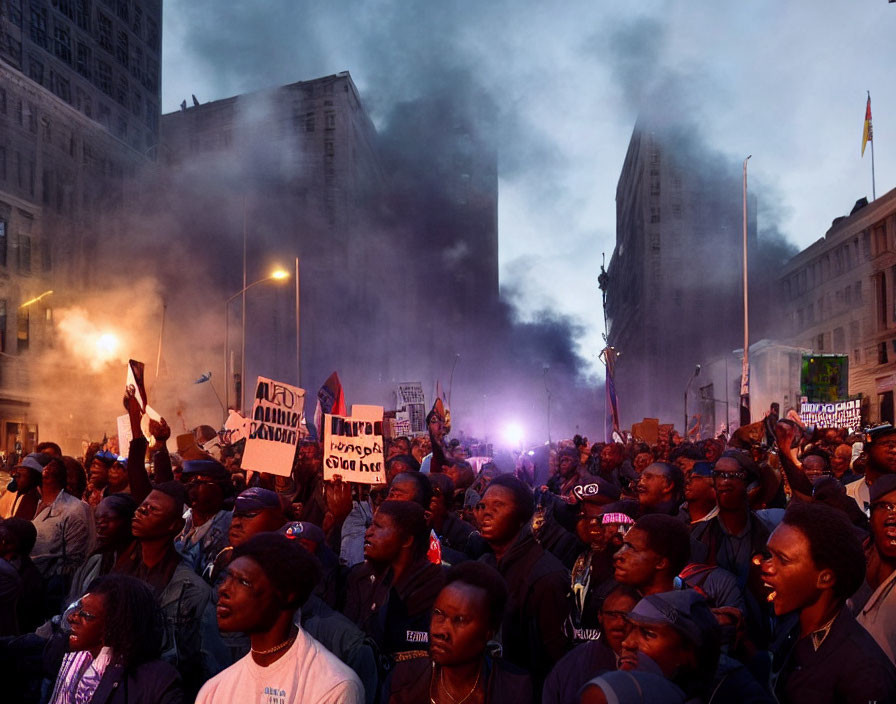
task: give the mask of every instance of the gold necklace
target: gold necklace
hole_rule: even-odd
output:
[[[263,650],[257,650],[250,647],[251,653],[258,655],[268,655],[279,651],[285,648],[293,642],[299,633],[296,630],[296,634],[292,634],[283,642],[271,648]]]
[[[444,691],[453,704],[462,704],[470,698],[478,687],[482,672],[482,668],[480,665],[476,680],[470,692],[460,700],[455,700],[444,684],[443,677],[443,672],[441,667],[439,671],[439,688]],[[433,694],[433,685],[435,673],[436,663],[432,662],[432,671],[430,686],[430,700],[431,704],[437,704],[436,700]]]

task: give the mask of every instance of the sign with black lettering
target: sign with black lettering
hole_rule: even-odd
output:
[[[861,427],[861,397],[855,399],[843,400],[827,403],[815,403],[805,402],[801,403],[799,415],[803,423],[807,425],[815,425],[821,428],[848,428],[854,431]]]
[[[335,475],[339,475],[343,481],[370,484],[382,484],[386,482],[383,451],[383,408],[379,406],[365,406],[353,405],[351,417],[345,417],[328,414],[324,414],[324,480],[330,480]]]
[[[242,464],[242,469],[275,474],[282,476],[290,476],[296,447],[299,440],[305,393],[303,389],[267,378],[258,377],[254,404],[248,425],[248,432]]]

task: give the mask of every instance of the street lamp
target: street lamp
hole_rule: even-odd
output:
[[[245,372],[245,328],[246,324],[245,305],[245,293],[257,285],[270,281],[281,281],[289,278],[289,272],[279,268],[266,277],[253,282],[226,299],[224,306],[225,326],[224,372],[225,390],[225,413],[229,411],[229,387],[227,358],[229,349],[229,317],[228,313],[230,303],[238,297],[243,296],[243,305],[241,311],[241,332],[242,336],[241,359],[241,383],[239,407],[242,412],[242,401]]]
[[[688,400],[689,390],[692,382],[699,374],[701,370],[701,364],[696,364],[694,373],[688,382],[684,396],[684,413],[685,417],[684,422],[684,438],[687,439],[688,435]]]

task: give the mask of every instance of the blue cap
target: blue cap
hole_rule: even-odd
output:
[[[210,477],[215,480],[229,480],[230,474],[226,468],[218,461],[211,459],[199,459],[197,460],[187,460],[183,462],[182,474],[185,478],[194,475],[205,475]]]
[[[691,470],[692,475],[703,477],[712,478],[713,464],[706,461],[696,461]]]
[[[277,509],[282,510],[280,499],[276,492],[260,487],[252,487],[243,491],[236,497],[234,507],[234,513],[240,513],[268,509]]]

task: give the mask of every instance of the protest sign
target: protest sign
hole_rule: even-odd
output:
[[[427,433],[426,422],[426,410],[422,382],[401,382],[396,392],[397,404],[397,410],[406,414],[408,422],[408,428],[401,427],[399,431],[393,437]]]
[[[292,469],[296,446],[300,437],[300,429],[305,393],[303,389],[263,377],[258,377],[254,403],[242,463],[242,469],[276,474],[282,476],[290,476]]]
[[[343,481],[370,484],[381,484],[386,482],[384,465],[382,427],[383,408],[379,406],[367,406],[353,405],[351,417],[324,414],[324,480],[330,480],[335,475],[339,475]]]
[[[861,398],[848,400],[844,400],[828,403],[802,403],[800,409],[800,418],[805,425],[815,425],[822,428],[848,428],[856,431],[861,425]]]
[[[248,437],[250,432],[250,420],[244,417],[237,411],[231,409],[224,426],[224,442],[227,444],[233,444]]]

